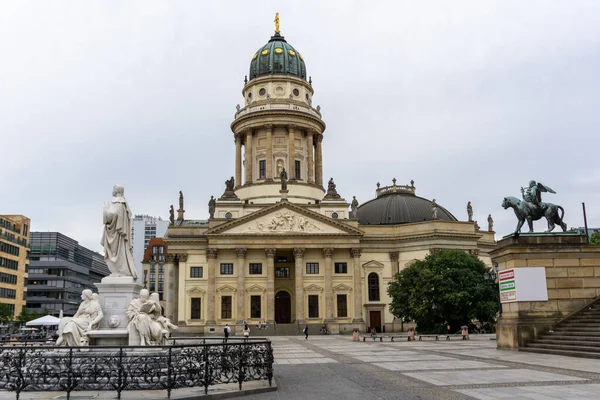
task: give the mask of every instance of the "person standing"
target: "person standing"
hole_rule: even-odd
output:
[[[307,324],[303,330],[303,332],[305,336],[305,340],[308,340],[308,326]]]
[[[244,328],[243,335],[245,339],[248,339],[250,334],[250,330],[248,324],[245,324]]]
[[[226,326],[224,328],[224,335],[225,339],[223,340],[227,341],[228,337],[229,337],[230,329],[229,325],[227,323]]]

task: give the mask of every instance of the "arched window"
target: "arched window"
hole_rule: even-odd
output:
[[[378,275],[375,273],[370,273],[368,276],[368,295],[369,301],[380,301],[379,280]]]

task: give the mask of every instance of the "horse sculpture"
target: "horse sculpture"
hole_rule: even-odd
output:
[[[541,203],[540,207],[531,203],[520,200],[514,197],[504,197],[502,204],[503,209],[513,208],[518,220],[517,226],[514,234],[519,234],[526,219],[529,227],[529,233],[533,233],[533,222],[545,217],[548,223],[548,230],[544,231],[547,233],[552,231],[555,227],[555,225],[560,225],[563,231],[567,231],[567,225],[563,221],[564,213],[564,209],[560,206],[550,203]],[[559,216],[559,210],[561,211],[561,215]]]

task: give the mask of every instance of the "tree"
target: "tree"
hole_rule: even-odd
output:
[[[0,304],[0,323],[4,324],[5,323],[12,321],[13,317],[10,305],[8,304]]]
[[[592,244],[600,244],[600,231],[596,231],[590,236],[589,241]]]
[[[498,290],[496,282],[484,279],[484,274],[491,271],[479,258],[460,250],[444,249],[429,255],[423,260],[417,261],[397,274],[396,278],[388,284],[388,293],[392,299],[389,310],[397,317],[416,322],[418,331],[425,333],[446,333],[446,324],[450,324],[453,331],[458,330],[460,326],[476,319],[483,323],[493,321],[498,311]]]

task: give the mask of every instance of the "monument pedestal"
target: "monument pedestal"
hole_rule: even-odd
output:
[[[553,327],[559,321],[595,299],[600,293],[600,246],[587,244],[585,236],[570,232],[565,233],[531,233],[507,236],[498,242],[496,249],[490,252],[493,263],[498,265],[498,270],[544,267],[546,276],[547,301],[518,301],[519,290],[528,290],[516,283],[517,301],[502,303],[502,313],[497,326],[497,347],[507,349],[519,349]]]
[[[128,322],[126,315],[127,308],[132,300],[138,297],[142,286],[134,281],[132,277],[117,277],[109,276],[102,279],[101,283],[94,284],[98,289],[99,300],[104,316],[100,322],[98,330],[89,332],[90,341],[90,345],[103,345],[107,346],[112,345],[129,345]]]

